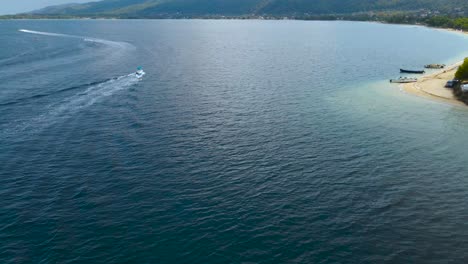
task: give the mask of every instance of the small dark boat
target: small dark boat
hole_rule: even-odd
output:
[[[426,72],[423,70],[410,70],[400,69],[400,72],[403,73],[419,74],[422,74]]]

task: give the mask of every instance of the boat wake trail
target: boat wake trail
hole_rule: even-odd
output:
[[[141,79],[134,73],[132,73],[97,84],[91,86],[79,93],[64,99],[58,103],[49,105],[44,113],[29,120],[21,121],[15,125],[9,125],[8,128],[2,131],[2,137],[14,136],[20,133],[36,133],[46,128],[71,117],[81,110],[85,109],[102,100],[122,90],[124,90],[136,84]]]
[[[1,103],[0,102],[0,107],[2,106],[6,106],[19,104],[26,103],[30,100],[36,99],[49,96],[54,95],[72,90],[79,89],[92,86],[106,82],[113,79],[107,79],[104,81],[94,82],[86,84],[84,84],[76,86],[69,87],[48,93],[44,93],[36,94],[31,96],[20,98],[14,100]]]
[[[70,37],[70,35],[67,35],[55,33],[43,32],[30,30],[24,29],[20,29],[19,31],[21,32],[33,34],[44,35],[49,36],[66,37]]]
[[[117,47],[123,47],[121,48],[129,47],[133,47],[132,45],[126,42],[120,42],[101,39],[81,36],[56,33],[37,31],[25,29],[20,29],[17,31],[30,34],[42,35],[45,36],[60,37],[71,38],[80,39],[86,42],[100,43],[101,44]]]

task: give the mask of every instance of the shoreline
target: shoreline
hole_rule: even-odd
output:
[[[463,61],[450,65],[446,67],[446,68],[436,72],[425,75],[418,79],[418,81],[413,83],[400,84],[399,86],[401,90],[408,94],[414,95],[428,99],[460,106],[467,106],[461,101],[456,98],[453,94],[452,88],[445,88],[446,82],[453,79],[456,71]]]
[[[462,60],[453,64],[449,65],[444,68],[432,73],[426,74],[419,78],[417,82],[411,83],[400,84],[399,86],[402,91],[408,94],[429,99],[435,101],[446,103],[458,106],[463,106],[467,107],[468,105],[459,100],[454,96],[452,88],[446,88],[445,85],[447,81],[454,79],[455,74],[458,68],[463,62],[463,57]],[[467,35],[467,32],[460,31],[448,28],[435,28],[438,30],[442,30],[454,33],[462,34]]]

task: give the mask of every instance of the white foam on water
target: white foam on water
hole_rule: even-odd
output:
[[[3,136],[14,135],[19,132],[36,133],[52,125],[72,117],[79,111],[89,107],[109,96],[113,95],[117,92],[128,88],[135,84],[140,80],[135,73],[132,73],[89,87],[85,90],[65,99],[58,103],[49,105],[45,113],[31,119],[9,127],[9,128],[3,131]]]
[[[134,47],[130,44],[125,42],[120,42],[101,39],[96,38],[88,37],[73,35],[57,33],[38,31],[31,30],[25,29],[20,29],[17,31],[30,34],[42,35],[47,36],[60,37],[71,38],[80,39],[86,42],[93,42],[107,45],[112,46],[125,48],[123,47]]]
[[[55,33],[43,32],[30,30],[24,29],[20,29],[19,31],[21,32],[33,34],[44,35],[49,36],[66,37],[71,37],[68,35],[61,34]]]

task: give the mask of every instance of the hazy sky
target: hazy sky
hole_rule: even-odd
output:
[[[85,2],[98,1],[96,0],[0,0],[0,14],[13,14],[17,13],[30,11],[51,5],[70,3],[81,3]]]

